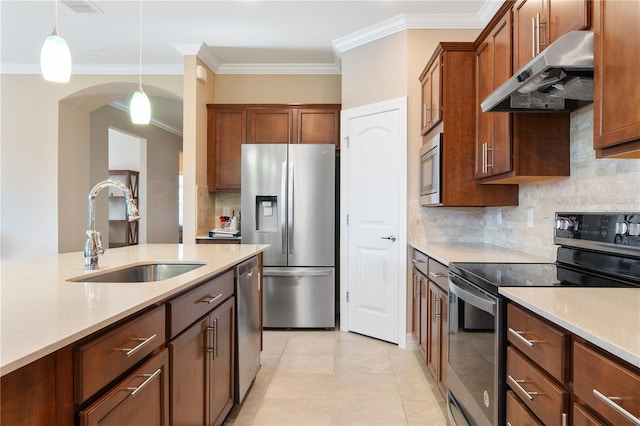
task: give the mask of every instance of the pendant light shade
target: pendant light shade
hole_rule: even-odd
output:
[[[48,81],[65,83],[69,81],[71,72],[71,58],[70,51],[66,42],[60,35],[58,31],[58,18],[57,1],[55,1],[55,24],[52,34],[47,37],[42,47],[40,56],[41,70],[43,77]]]
[[[142,88],[141,80],[142,78],[142,0],[139,3],[139,88],[132,96],[130,104],[130,114],[132,123],[137,124],[150,124],[151,110],[150,100]]]
[[[151,115],[151,107],[149,98],[140,86],[138,91],[134,93],[131,99],[130,106],[130,114],[132,123],[137,124],[149,124]]]

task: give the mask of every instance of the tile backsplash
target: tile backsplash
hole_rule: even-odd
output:
[[[483,242],[545,257],[555,261],[556,247],[553,243],[553,220],[556,211],[596,212],[601,211],[640,211],[640,159],[596,159],[593,147],[593,106],[590,105],[572,113],[571,119],[571,177],[552,181],[519,185],[519,207],[463,208],[454,209],[420,207],[417,200],[411,202],[409,208],[409,241],[419,245],[421,241]]]

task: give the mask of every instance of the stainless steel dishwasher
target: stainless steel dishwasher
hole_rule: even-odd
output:
[[[236,322],[237,326],[235,358],[236,362],[235,377],[236,385],[235,402],[241,404],[260,367],[260,347],[261,343],[260,310],[260,276],[258,258],[254,257],[236,266]]]

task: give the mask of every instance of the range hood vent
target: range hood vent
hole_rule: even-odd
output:
[[[572,31],[561,36],[487,97],[481,104],[482,112],[564,112],[573,110],[593,101],[593,70],[594,64],[593,31]]]

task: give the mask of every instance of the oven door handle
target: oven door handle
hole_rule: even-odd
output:
[[[469,425],[471,424],[466,417],[458,403],[452,395],[449,390],[447,393],[447,398],[446,405],[449,422],[454,426],[466,426],[464,425],[459,425],[455,418],[452,408],[453,407],[459,412],[465,422]]]
[[[464,282],[457,281],[454,283],[450,278],[449,283],[449,291],[464,301],[486,312],[495,316],[497,304],[497,299],[483,293],[471,285]]]

